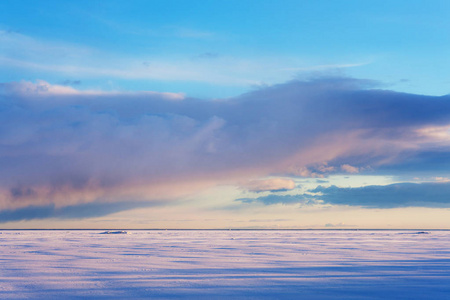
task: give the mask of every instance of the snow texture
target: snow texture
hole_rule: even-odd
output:
[[[226,231],[130,231],[126,234],[108,234],[100,235],[101,231],[10,231],[4,230],[0,236],[0,299],[113,299],[136,298],[167,299],[450,299],[450,231],[397,231],[240,231],[236,230]]]

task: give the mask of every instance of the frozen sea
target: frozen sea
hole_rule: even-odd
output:
[[[0,235],[0,299],[124,299],[128,298],[173,299],[450,299],[450,231],[390,231],[314,230],[282,231],[235,230],[223,231],[167,230],[129,231],[125,234],[102,234],[102,230],[64,231],[17,231],[3,230]]]

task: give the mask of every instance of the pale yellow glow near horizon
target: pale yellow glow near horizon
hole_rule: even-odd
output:
[[[326,228],[355,229],[414,229],[418,228],[431,229],[445,229],[450,228],[450,209],[440,208],[424,208],[418,207],[387,209],[366,209],[350,206],[322,204],[305,205],[299,204],[278,204],[266,205],[258,202],[250,203],[245,203],[235,200],[241,198],[255,198],[271,194],[265,191],[259,193],[248,191],[241,187],[233,185],[220,185],[172,202],[168,200],[166,205],[134,209],[120,212],[101,217],[82,219],[48,219],[12,222],[0,224],[0,228],[7,229],[102,229],[113,228],[136,229],[283,229],[321,229]],[[337,175],[322,179],[310,178],[294,178],[297,187],[285,192],[277,193],[277,195],[295,195],[322,185],[328,186],[335,185],[342,187],[357,187],[369,185],[384,185],[399,182],[395,177],[382,176]]]
[[[268,206],[261,206],[241,211],[219,211],[195,209],[189,209],[178,207],[166,207],[139,209],[113,214],[105,217],[79,220],[63,220],[49,219],[6,223],[0,226],[4,229],[143,229],[330,229],[334,228],[339,229],[450,229],[450,209],[423,208],[365,209],[342,206],[337,206],[317,208],[310,207],[302,208],[297,205],[284,205],[279,204]]]

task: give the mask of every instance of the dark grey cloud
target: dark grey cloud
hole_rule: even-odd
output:
[[[330,181],[321,179],[319,179],[314,180],[318,183],[327,183]]]
[[[313,202],[312,198],[305,195],[281,195],[271,194],[269,195],[256,198],[242,198],[235,200],[244,203],[261,203],[265,205],[282,204],[288,205],[289,204],[309,204]]]
[[[282,204],[288,205],[295,204],[315,204],[320,203],[324,204],[356,206],[366,208],[376,208],[385,209],[390,208],[411,207],[450,208],[450,182],[440,182],[438,183],[401,183],[381,186],[375,185],[351,188],[346,188],[334,186],[326,187],[320,186],[314,189],[310,190],[306,194],[290,195],[283,195],[271,194],[266,196],[254,198],[243,198],[235,200],[244,203],[261,203],[265,205]]]
[[[272,189],[274,190],[270,190],[270,192],[276,192],[274,193],[279,192],[285,192],[290,190],[288,189]]]
[[[418,152],[413,150],[403,152],[402,159],[379,167],[377,170],[378,173],[387,173],[410,174],[414,174],[415,172],[426,173],[430,175],[445,174],[449,172],[450,168],[450,152],[445,147],[441,149],[437,148]]]
[[[9,210],[4,210],[0,211],[0,223],[5,223],[15,221],[32,220],[52,218],[63,219],[81,219],[105,216],[122,211],[158,205],[156,202],[128,201],[114,202],[112,203],[95,201],[95,202],[67,206],[58,208],[53,204],[36,206],[36,205],[27,206],[27,207]]]
[[[387,208],[410,207],[450,207],[450,183],[422,183],[418,184],[412,183],[401,183],[382,186],[368,186],[353,188],[343,188],[334,186],[328,187],[319,187],[309,192],[322,193],[322,195],[313,197],[323,201],[328,204],[341,205],[358,206],[368,208]]]

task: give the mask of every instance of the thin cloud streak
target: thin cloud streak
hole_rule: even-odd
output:
[[[248,87],[266,83],[281,82],[292,78],[298,72],[322,71],[364,66],[368,63],[348,63],[312,66],[304,67],[305,62],[291,57],[239,57],[231,55],[220,55],[210,52],[206,52],[193,59],[191,55],[169,55],[165,53],[150,55],[126,56],[107,50],[102,50],[81,45],[43,40],[17,33],[0,30],[0,66],[13,70],[18,69],[22,72],[37,73],[55,76],[74,76],[87,79],[100,78],[104,80],[112,79],[131,80],[154,80],[170,82],[193,82],[225,86]],[[206,32],[174,27],[171,33],[181,38],[210,38],[214,34]]]
[[[37,80],[35,84],[27,81],[16,82],[12,82],[5,84],[0,83],[0,93],[9,94],[22,95],[26,97],[30,95],[37,96],[83,96],[81,95],[90,96],[123,96],[127,95],[132,96],[141,96],[158,97],[169,100],[183,100],[185,97],[183,93],[179,93],[144,91],[134,92],[112,91],[88,90],[78,90],[70,86],[64,84],[60,85],[54,85],[42,80]]]

